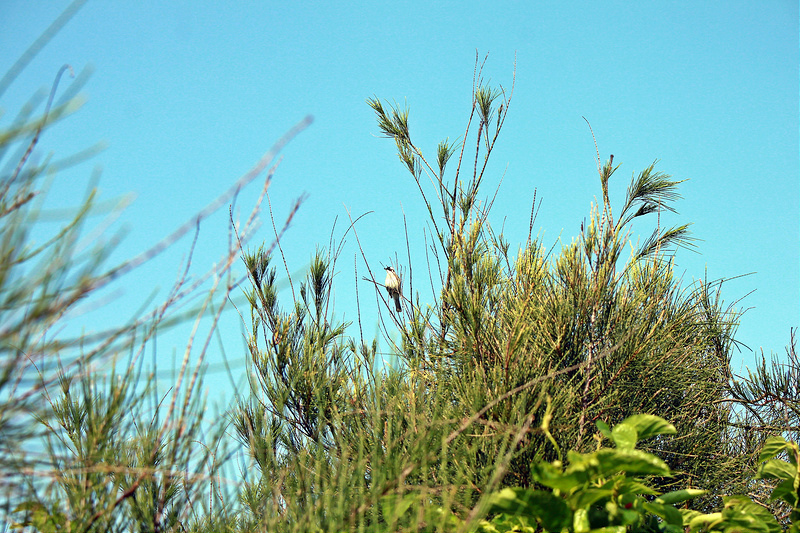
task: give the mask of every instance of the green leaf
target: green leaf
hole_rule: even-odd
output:
[[[615,492],[611,489],[603,489],[587,488],[577,492],[570,500],[570,501],[574,502],[574,508],[587,508],[589,507],[599,500],[612,497]]]
[[[632,426],[624,422],[615,426],[612,431],[612,438],[618,449],[634,449],[638,439],[638,431]]]
[[[600,465],[599,474],[604,477],[618,472],[622,472],[628,474],[651,475],[669,476],[670,472],[669,468],[664,461],[654,455],[635,449],[600,449],[595,454]]]
[[[623,525],[619,526],[609,526],[598,528],[594,528],[590,530],[593,533],[627,533],[627,527]]]
[[[661,504],[673,505],[679,503],[701,496],[707,493],[707,491],[698,489],[683,489],[681,490],[673,491],[662,495],[655,499],[655,502]]]
[[[506,488],[491,495],[489,499],[489,513],[504,513],[508,515],[527,517],[535,519],[541,522],[545,529],[552,531],[558,531],[569,526],[572,521],[572,514],[566,502],[552,493],[547,491],[525,489],[518,487],[514,488]]]
[[[785,439],[779,436],[775,436],[767,439],[759,455],[759,462],[762,462],[772,458],[785,450],[790,448],[790,446]]]
[[[531,524],[529,520],[525,517],[508,515],[504,513],[500,513],[491,520],[491,522],[481,521],[479,532],[484,533],[535,533],[537,529],[537,525],[535,521]]]
[[[586,509],[579,509],[574,512],[573,518],[573,530],[577,533],[584,533],[589,531],[591,526],[589,520],[588,513]]]
[[[785,479],[783,480],[794,479],[798,474],[797,468],[784,461],[780,460],[772,459],[761,464],[758,470],[757,479],[772,478]]]
[[[690,509],[678,509],[683,518],[683,525],[688,526],[691,521],[695,518],[704,514],[696,510]]]
[[[477,530],[481,533],[501,533],[501,529],[496,526],[500,524],[499,519],[505,515],[499,515],[490,522],[484,519],[479,521]],[[495,522],[496,519],[499,522]]]
[[[660,517],[669,524],[679,526],[683,525],[683,515],[676,508],[671,505],[663,504],[652,502],[647,502],[643,504],[644,509]]]
[[[782,499],[794,508],[796,508],[800,502],[798,502],[798,495],[794,488],[794,479],[787,479],[777,485],[770,495],[770,501],[777,499]]]
[[[531,475],[535,481],[545,486],[565,492],[569,492],[574,488],[583,484],[588,477],[582,472],[574,472],[567,474],[562,473],[561,470],[548,463],[536,463],[531,466]]]
[[[596,425],[598,429],[602,435],[610,440],[613,440],[612,435],[611,429],[609,428],[608,424],[601,420],[596,421]]]
[[[639,441],[645,440],[654,436],[668,434],[676,434],[676,429],[673,425],[662,418],[654,415],[646,414],[637,414],[627,418],[621,423],[632,427],[637,431]]]
[[[700,531],[709,531],[712,527],[721,523],[723,519],[721,511],[716,513],[706,514],[700,514],[691,518],[687,524],[691,532]]]
[[[724,498],[725,506],[722,512],[722,516],[726,523],[727,530],[731,530],[742,529],[748,531],[763,533],[781,533],[782,529],[770,511],[754,503],[748,498],[744,496],[733,496]]]
[[[625,478],[616,484],[616,489],[620,494],[639,495],[657,495],[658,492],[641,482],[629,478]]]

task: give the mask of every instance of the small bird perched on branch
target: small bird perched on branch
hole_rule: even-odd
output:
[[[399,314],[402,310],[400,299],[402,292],[402,284],[401,279],[399,276],[391,266],[387,266],[385,269],[387,273],[384,285],[389,296],[394,298],[396,310]]]

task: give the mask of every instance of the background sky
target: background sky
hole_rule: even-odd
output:
[[[99,198],[111,201],[135,192],[135,199],[112,226],[127,233],[113,260],[122,260],[147,249],[202,209],[251,168],[278,138],[308,114],[315,122],[287,146],[269,192],[279,226],[299,196],[308,194],[282,242],[291,272],[302,272],[317,245],[327,246],[332,232],[338,241],[352,217],[368,213],[355,227],[373,272],[396,257],[407,268],[403,215],[407,220],[414,271],[425,269],[423,233],[427,218],[415,184],[397,159],[393,142],[381,137],[366,99],[375,96],[410,107],[411,138],[432,157],[439,139],[461,137],[468,119],[475,54],[490,53],[485,70],[486,81],[511,89],[516,59],[516,81],[509,114],[492,161],[484,192],[488,196],[504,175],[490,221],[503,228],[513,248],[526,241],[533,193],[542,203],[533,233],[547,246],[571,241],[600,191],[592,137],[582,115],[591,123],[603,161],[611,154],[621,166],[612,180],[612,201],[619,205],[631,176],[658,159],[657,169],[683,180],[678,212],[668,223],[692,222],[699,253],[679,251],[676,262],[686,284],[697,278],[724,279],[722,298],[746,310],[737,334],[743,350],[733,355],[735,371],[753,363],[755,353],[783,352],[792,328],[800,325],[798,145],[798,2],[781,0],[724,2],[246,2],[87,2],[19,76],[0,100],[4,127],[34,92],[48,91],[58,69],[65,63],[93,73],[81,92],[88,101],[79,112],[44,133],[37,154],[63,157],[102,142],[108,147],[85,164],[59,173],[47,202],[54,207],[79,204],[94,169],[102,169]],[[89,331],[130,318],[142,305],[151,310],[175,282],[191,245],[190,236],[115,285],[101,310],[78,315],[73,321]],[[0,6],[0,73],[4,73],[70,3],[56,0],[4,0]],[[335,312],[346,320],[356,320],[354,286],[366,269],[351,232],[337,264]],[[225,253],[230,233],[226,206],[202,223],[190,271],[197,278]],[[245,368],[240,317],[232,310],[221,323],[222,344],[235,372]],[[379,308],[369,282],[358,281],[364,336],[376,336]],[[159,360],[181,355],[189,329],[159,339]],[[236,205],[245,215],[259,197],[259,179],[240,193]],[[264,215],[255,242],[273,239],[268,216]],[[220,366],[220,348],[215,342],[209,353],[213,381]]]

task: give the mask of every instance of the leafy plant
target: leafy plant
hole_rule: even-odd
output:
[[[39,155],[39,144],[49,128],[81,106],[77,95],[87,77],[85,72],[56,100],[60,79],[73,69],[67,64],[58,71],[46,103],[36,94],[8,124],[0,124],[0,353],[0,524],[16,529],[47,531],[170,531],[190,529],[194,523],[232,524],[231,503],[219,481],[222,465],[230,458],[223,438],[226,420],[207,417],[202,395],[204,358],[227,298],[235,285],[231,269],[238,254],[235,247],[223,251],[220,262],[190,282],[191,252],[183,272],[163,302],[150,312],[143,311],[131,321],[102,332],[77,332],[73,321],[98,292],[165,250],[236,196],[242,187],[268,170],[281,147],[311,121],[303,120],[260,159],[254,167],[191,220],[142,253],[114,266],[106,265],[118,239],[94,228],[87,232],[92,216],[102,209],[93,186],[69,218],[57,227],[43,217],[49,185],[61,169],[82,162],[94,149],[60,161]],[[189,319],[196,320],[168,395],[158,389],[155,364],[147,372],[143,358],[157,332]],[[0,80],[0,97],[28,62],[86,0],[75,0]],[[236,225],[241,242],[247,242],[260,206],[260,198],[244,224]],[[203,332],[199,326],[210,318],[211,327],[199,349],[194,342]],[[186,307],[180,315],[173,310],[200,293],[199,303]],[[266,189],[275,170],[274,165],[263,180]]]
[[[592,531],[615,532],[751,531],[778,532],[781,528],[770,512],[743,496],[725,497],[723,511],[707,514],[677,506],[705,494],[705,490],[681,489],[661,494],[646,481],[654,476],[671,476],[670,470],[665,462],[656,456],[636,448],[640,441],[675,433],[675,427],[659,417],[650,415],[633,415],[611,429],[604,422],[596,423],[600,433],[615,444],[614,448],[599,447],[596,451],[588,453],[568,452],[566,465],[559,460],[549,463],[536,463],[532,465],[533,478],[545,489],[505,488],[486,497],[486,512],[493,517],[480,523],[479,531],[487,533],[535,532],[539,531],[584,533]],[[798,479],[797,468],[786,469],[787,463],[769,461],[762,466],[762,475],[776,475],[786,480],[773,497],[787,497],[796,503],[797,489],[791,485]],[[797,453],[797,446],[774,440],[762,452],[763,459],[788,449]]]
[[[731,408],[724,401],[730,376],[730,359],[738,312],[721,300],[722,281],[699,280],[688,285],[675,273],[673,258],[679,249],[693,247],[688,224],[662,226],[665,215],[674,212],[680,183],[651,165],[632,176],[622,203],[614,202],[608,185],[619,168],[612,155],[604,162],[596,154],[601,200],[591,206],[590,215],[573,241],[563,242],[560,250],[530,237],[536,212],[532,205],[529,238],[516,252],[491,226],[491,210],[497,191],[481,201],[480,190],[490,180],[489,161],[510,108],[513,89],[491,88],[483,80],[484,63],[476,61],[472,106],[460,143],[440,142],[434,159],[426,157],[411,135],[409,111],[371,97],[368,101],[382,134],[395,141],[398,156],[417,185],[429,216],[429,231],[435,238],[425,284],[435,289],[430,303],[412,293],[405,320],[398,324],[403,340],[399,355],[412,375],[423,373],[434,386],[445,390],[463,410],[453,416],[466,417],[511,391],[515,391],[515,409],[505,402],[485,413],[486,421],[498,427],[522,427],[526,416],[544,417],[543,395],[553,398],[553,436],[561,446],[585,450],[592,446],[590,427],[597,419],[617,423],[634,413],[656,413],[672,421],[683,437],[679,440],[653,440],[648,449],[661,455],[676,475],[656,481],[663,490],[684,486],[701,486],[726,493],[741,489],[743,464],[725,437]],[[502,478],[476,469],[472,483],[485,488],[487,483],[528,486],[533,483],[528,466],[531,462],[554,457],[545,436],[532,432],[523,437]],[[481,438],[475,443],[487,457],[494,457],[505,443]],[[634,240],[632,226],[651,220],[654,226],[642,241]],[[537,380],[563,370],[559,379]]]
[[[76,108],[73,98],[54,105],[55,84],[43,113],[34,117],[35,101],[0,131],[0,159],[20,147],[0,174],[0,478],[4,516],[15,528],[48,531],[556,531],[778,531],[770,512],[744,496],[725,496],[752,485],[746,474],[755,445],[728,430],[738,401],[751,416],[740,427],[796,432],[795,367],[773,380],[766,367],[742,386],[730,386],[730,354],[739,312],[721,302],[721,282],[698,281],[685,285],[673,268],[676,250],[693,246],[686,223],[663,228],[661,215],[674,212],[680,183],[651,165],[633,175],[621,203],[612,199],[608,183],[620,166],[596,157],[601,196],[573,241],[551,246],[531,237],[536,208],[534,195],[528,238],[517,250],[490,224],[494,197],[480,197],[492,174],[489,162],[509,111],[513,91],[484,83],[484,64],[476,60],[471,106],[460,142],[442,141],[431,159],[414,143],[407,110],[370,98],[380,131],[394,141],[399,158],[413,178],[429,216],[430,251],[426,269],[408,267],[402,311],[381,322],[385,339],[355,338],[333,312],[334,276],[342,247],[316,250],[303,280],[293,280],[279,245],[246,249],[258,203],[245,225],[234,224],[238,244],[226,251],[209,294],[192,313],[198,321],[213,307],[213,325],[192,372],[190,358],[195,334],[188,340],[180,375],[171,395],[161,396],[152,378],[132,369],[157,328],[170,324],[168,311],[190,292],[184,275],[157,311],[97,337],[53,335],[79,301],[159,253],[267,168],[278,149],[308,121],[301,123],[228,191],[186,225],[140,256],[110,269],[103,266],[112,249],[106,241],[82,255],[76,247],[96,198],[93,190],[71,219],[40,247],[30,243],[45,191],[40,179],[60,167],[30,157],[47,127]],[[249,388],[230,410],[231,426],[243,450],[238,478],[223,490],[220,471],[227,458],[222,423],[209,424],[199,399],[203,358],[223,306],[214,306],[218,288],[226,300],[236,285],[229,268],[240,252],[247,272]],[[758,478],[773,485],[771,498],[788,508],[783,521],[798,520],[798,447],[777,437],[766,441]],[[285,267],[291,299],[284,307],[278,297],[282,281],[273,261],[276,247]],[[427,302],[415,288],[412,272],[426,271],[433,297]],[[642,242],[633,240],[633,224],[655,219]],[[362,250],[370,290],[383,290]],[[118,375],[115,364],[123,352],[132,362]],[[384,345],[390,347],[391,365],[378,361]],[[358,218],[347,228],[358,238]]]
[[[782,500],[790,509],[782,518],[789,521],[790,526],[789,531],[794,532],[800,531],[800,448],[796,442],[790,442],[779,436],[774,436],[766,440],[759,456],[760,464],[757,477],[761,479],[774,479],[778,481],[770,496],[770,500]],[[780,458],[785,457],[788,461]]]

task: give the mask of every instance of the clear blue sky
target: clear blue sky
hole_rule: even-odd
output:
[[[94,73],[82,92],[88,99],[81,111],[45,134],[39,150],[65,156],[104,140],[109,147],[89,162],[62,174],[54,186],[53,203],[78,204],[94,166],[102,167],[101,198],[111,199],[134,191],[136,199],[117,223],[128,232],[115,258],[130,257],[158,241],[214,199],[250,167],[291,126],[310,113],[315,122],[286,148],[270,192],[278,222],[284,219],[298,195],[309,194],[284,240],[291,270],[302,270],[317,244],[327,245],[335,217],[338,237],[346,226],[347,210],[355,216],[371,211],[356,228],[373,270],[398,255],[406,264],[402,216],[407,215],[415,271],[426,267],[421,237],[426,217],[415,186],[397,159],[392,142],[381,138],[365,99],[374,95],[410,106],[412,137],[431,154],[440,139],[460,137],[467,121],[475,53],[490,52],[486,73],[492,82],[510,88],[516,53],[516,87],[487,186],[506,173],[494,209],[494,224],[504,223],[511,244],[525,242],[534,188],[543,204],[534,230],[547,245],[574,237],[599,190],[593,141],[582,116],[591,121],[603,159],[611,153],[622,166],[614,177],[618,203],[631,175],[659,158],[658,169],[686,181],[674,222],[692,222],[700,253],[680,252],[676,262],[686,282],[705,276],[712,280],[755,273],[723,284],[723,298],[746,308],[737,338],[752,349],[781,352],[799,319],[798,2],[770,0],[702,2],[305,2],[89,1],[22,73],[0,102],[5,126],[32,92],[48,89],[60,65],[70,63],[78,72],[90,65]],[[5,71],[70,2],[59,0],[5,0],[0,8],[0,71]],[[162,299],[177,275],[191,239],[185,238],[166,254],[119,282],[102,319],[128,318],[160,286]],[[228,238],[227,208],[202,224],[192,269],[198,276],[225,252]],[[337,268],[336,311],[353,321],[355,242],[351,234]],[[367,283],[359,282],[365,336],[376,335],[377,306]],[[229,314],[223,329],[229,359],[242,361],[238,316]],[[242,191],[237,204],[244,210],[257,199],[259,183]],[[158,345],[161,351],[181,350],[181,337]],[[735,357],[735,367],[753,360],[748,351]],[[268,221],[258,233],[262,240],[272,239]],[[359,278],[366,269],[358,256]]]

